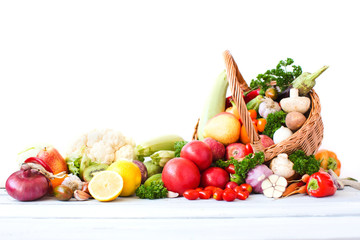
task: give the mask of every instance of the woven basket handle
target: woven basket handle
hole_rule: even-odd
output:
[[[240,72],[237,65],[234,60],[232,56],[227,49],[223,54],[225,62],[227,75],[228,80],[233,99],[237,107],[240,116],[244,125],[254,152],[264,151],[264,147],[262,146],[260,138],[253,125],[253,123],[249,113],[248,112],[245,101],[243,97],[243,91],[249,91],[250,89]]]

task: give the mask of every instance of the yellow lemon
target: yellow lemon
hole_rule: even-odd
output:
[[[130,196],[134,194],[136,189],[140,186],[141,182],[141,172],[138,166],[135,164],[129,161],[124,160],[120,160],[111,164],[107,170],[110,171],[114,171],[118,173],[123,179],[124,184],[123,189],[120,195],[121,196]]]
[[[123,180],[121,176],[117,173],[112,171],[102,171],[97,174],[93,177],[89,183],[88,188],[90,193],[96,200],[101,201],[111,201],[115,199],[119,196],[123,189]]]

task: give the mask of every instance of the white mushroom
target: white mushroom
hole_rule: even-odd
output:
[[[307,112],[309,110],[310,106],[310,99],[307,97],[300,97],[299,94],[299,90],[295,88],[291,88],[293,89],[290,89],[290,97],[282,99],[280,102],[281,107],[286,113],[295,112],[293,111],[299,112],[303,114]]]

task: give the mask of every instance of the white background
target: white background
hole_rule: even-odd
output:
[[[27,147],[37,143],[48,143],[54,145],[64,156],[69,145],[81,134],[96,128],[111,128],[119,130],[139,142],[158,135],[176,133],[189,140],[213,81],[224,68],[222,53],[227,49],[231,51],[244,77],[248,82],[258,74],[275,67],[279,60],[290,57],[306,71],[313,72],[325,64],[331,67],[319,78],[315,88],[321,99],[322,113],[325,129],[322,147],[336,152],[342,163],[342,176],[360,177],[360,163],[358,149],[359,120],[358,116],[360,39],[358,30],[360,20],[357,1],[182,1],[0,1],[0,147],[1,153],[0,186],[4,185],[6,178],[18,168],[16,161],[17,153]]]

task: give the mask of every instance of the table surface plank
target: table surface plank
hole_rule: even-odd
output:
[[[4,189],[0,189],[0,239],[67,239],[97,239],[107,237],[121,237],[121,239],[169,239],[198,239],[198,236],[210,239],[238,239],[242,237],[248,239],[360,239],[360,191],[348,187],[343,190],[337,191],[333,197],[315,198],[304,195],[299,195],[277,200],[267,198],[259,194],[253,194],[245,201],[237,200],[233,202],[217,201],[213,199],[205,200],[190,201],[183,198],[151,200],[142,200],[135,197],[119,198],[112,202],[104,203],[92,200],[82,202],[74,200],[68,201],[58,201],[51,197],[46,197],[40,200],[31,202],[20,202],[11,198]]]

